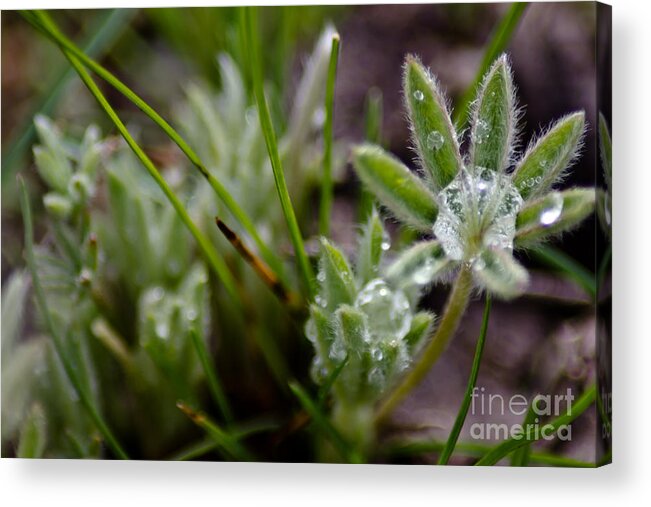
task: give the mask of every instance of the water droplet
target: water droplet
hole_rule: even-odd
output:
[[[375,367],[370,370],[368,374],[368,381],[371,386],[379,390],[381,390],[384,386],[385,378],[384,374],[380,368]]]
[[[420,90],[415,90],[413,93],[414,98],[418,101],[423,101],[424,97],[424,93]]]
[[[515,233],[515,218],[523,202],[518,190],[512,185],[509,176],[498,174],[489,168],[477,166],[469,170],[464,168],[450,184],[438,194],[439,212],[433,228],[433,232],[442,245],[448,258],[455,260],[463,260],[468,245],[477,244],[477,238],[481,238],[482,244],[511,250]]]
[[[315,303],[319,306],[325,308],[327,305],[327,301],[321,296],[320,295],[316,295],[315,298]]]
[[[321,128],[324,124],[326,115],[325,110],[323,107],[317,108],[314,112],[312,119],[313,126],[317,129]]]
[[[389,250],[390,246],[391,246],[390,237],[387,231],[383,231],[381,245],[380,245],[382,250],[385,251]]]
[[[320,269],[317,275],[317,281],[319,281],[321,283],[325,282],[326,276],[324,271]]]
[[[326,379],[328,375],[328,371],[323,362],[320,356],[317,355],[312,362],[310,372],[312,379],[318,384],[322,384]]]
[[[151,290],[151,298],[153,302],[159,301],[163,299],[164,293],[164,289],[160,287],[156,287]]]
[[[412,316],[409,301],[402,290],[392,290],[383,279],[374,279],[364,286],[356,298],[355,306],[366,314],[368,323],[369,339],[373,341],[388,339],[402,339],[410,329]]]
[[[475,125],[473,133],[473,139],[476,144],[483,144],[490,136],[490,130],[491,130],[490,126],[486,121],[482,119],[478,119]]]
[[[428,135],[426,139],[427,148],[431,150],[439,150],[444,144],[445,140],[442,134],[435,130],[436,131],[431,131]]]
[[[315,322],[313,318],[309,318],[306,323],[304,330],[306,336],[311,343],[316,343],[318,335],[317,334],[317,330]]]
[[[384,354],[380,348],[376,348],[372,349],[371,354],[372,358],[376,361],[380,361],[384,358]]]
[[[169,337],[169,327],[167,323],[168,322],[161,321],[157,323],[156,322],[155,330],[156,336],[164,340],[168,339]]]
[[[563,198],[558,192],[554,192],[549,195],[545,208],[541,211],[539,219],[541,225],[545,226],[549,226],[555,223],[560,218],[563,208]]]
[[[435,273],[437,269],[437,263],[434,258],[429,258],[424,261],[424,263],[415,270],[411,275],[412,281],[418,285],[424,285],[430,282]]]
[[[186,310],[185,315],[186,319],[189,321],[194,321],[196,320],[198,316],[198,312],[194,308],[190,308]]]

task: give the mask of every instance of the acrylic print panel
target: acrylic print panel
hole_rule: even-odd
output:
[[[610,6],[590,2],[524,3],[23,11],[2,12],[2,231],[2,457],[595,467],[610,462],[611,235]]]

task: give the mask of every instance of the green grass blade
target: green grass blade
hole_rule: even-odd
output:
[[[220,409],[227,424],[231,425],[233,421],[233,414],[216,371],[214,364],[210,357],[205,342],[194,328],[190,330],[190,336],[197,355],[199,358],[212,396],[217,405]]]
[[[113,87],[135,105],[162,129],[165,134],[176,144],[207,181],[218,197],[224,204],[255,242],[263,257],[284,281],[285,279],[282,263],[276,255],[262,239],[251,219],[230,194],[226,188],[205,166],[199,157],[190,146],[170,124],[163,118],[137,94],[110,72],[83,52],[62,33],[46,12],[38,11],[20,11],[24,18],[58,45],[72,54],[85,66]]]
[[[339,34],[335,33],[332,38],[332,46],[328,71],[326,84],[325,103],[325,120],[323,133],[324,137],[323,171],[321,191],[321,200],[319,214],[319,234],[325,236],[329,236],[330,230],[330,218],[333,198],[332,165],[333,128],[334,112],[334,96],[340,40]]]
[[[150,159],[133,138],[124,124],[88,73],[75,56],[65,49],[64,53],[84,83],[114,124],[131,149],[161,189],[174,208],[180,218],[196,240],[209,265],[223,284],[236,305],[240,303],[239,294],[233,277],[224,261],[210,242],[193,222],[184,206]]]
[[[288,385],[305,410],[311,417],[313,421],[323,433],[331,442],[344,459],[351,463],[362,463],[363,461],[360,455],[353,450],[351,446],[331,423],[319,407],[310,397],[298,382],[292,382]]]
[[[247,7],[242,11],[241,28],[245,34],[245,40],[252,73],[254,94],[257,102],[259,117],[273,171],[276,187],[291,239],[308,299],[311,299],[314,292],[314,281],[313,270],[304,247],[304,243],[288,191],[277,143],[276,137],[264,91],[264,80],[260,55],[256,12],[252,11],[254,8]]]
[[[490,315],[491,305],[491,296],[487,292],[482,324],[480,333],[476,347],[470,375],[462,403],[445,446],[438,460],[438,465],[444,465],[448,463],[449,459],[454,451],[460,433],[465,421],[471,402],[474,389],[476,384],[487,332],[488,323]]]
[[[531,255],[538,260],[550,267],[559,270],[585,290],[587,294],[594,298],[596,295],[596,283],[595,276],[579,263],[557,248],[550,246],[541,246],[534,249],[530,250]]]
[[[385,451],[388,455],[395,456],[415,456],[435,452],[441,452],[447,443],[434,440],[428,440],[426,441],[410,441],[391,444]],[[562,467],[585,468],[594,468],[596,464],[588,462],[545,453],[531,453],[528,460],[533,463]],[[455,452],[472,457],[480,458],[492,451],[494,447],[488,445],[471,442],[459,442],[455,448]]]
[[[527,466],[528,461],[530,460],[531,450],[531,446],[528,444],[513,452],[511,456],[511,466],[520,467]],[[530,424],[534,423],[537,415],[534,409],[535,405],[535,397],[533,402],[530,406],[525,415],[522,425],[525,429]]]
[[[471,103],[474,97],[483,77],[488,70],[493,61],[506,49],[521,18],[524,13],[528,3],[524,2],[514,2],[509,8],[492,34],[490,40],[483,57],[480,67],[473,82],[459,100],[453,116],[453,120],[458,130],[462,130],[468,120],[468,115]]]
[[[95,405],[89,392],[83,386],[78,374],[79,368],[74,364],[66,352],[63,340],[55,326],[51,315],[37,269],[34,252],[33,225],[28,193],[24,182],[21,177],[19,181],[21,189],[20,196],[21,208],[24,220],[25,240],[25,255],[28,268],[31,274],[33,287],[37,304],[44,319],[47,330],[52,338],[55,350],[72,385],[82,404],[97,428],[103,436],[110,449],[121,459],[128,459],[128,456],[106,423]]]
[[[536,438],[523,434],[520,439],[512,438],[505,441],[496,447],[478,461],[474,466],[490,466],[495,464],[512,452],[538,440],[543,437]],[[583,393],[572,406],[570,413],[556,418],[547,424],[555,431],[561,426],[572,422],[586,410],[595,401],[596,393],[596,389],[594,385]]]
[[[47,93],[38,99],[36,105],[28,115],[29,121],[19,129],[14,141],[10,143],[7,153],[2,156],[2,173],[1,181],[3,186],[7,185],[15,171],[16,165],[22,158],[33,143],[36,133],[32,118],[39,114],[50,115],[57,104],[62,93],[75,73],[72,69],[62,69],[53,80],[51,85],[47,87]],[[101,11],[88,30],[88,36],[81,44],[83,51],[92,58],[100,57],[108,51],[118,39],[131,20],[139,9],[111,9],[105,11]]]
[[[205,414],[193,409],[183,401],[179,401],[176,406],[198,426],[203,429],[210,438],[216,443],[218,447],[228,458],[232,458],[238,461],[255,461],[255,459],[247,449],[228,433],[221,428]]]

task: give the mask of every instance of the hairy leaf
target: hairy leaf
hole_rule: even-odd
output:
[[[383,251],[389,247],[389,237],[383,226],[378,214],[374,208],[367,222],[363,227],[359,239],[358,253],[356,267],[357,274],[360,285],[364,285],[372,279],[377,277],[378,273],[378,269],[382,256]]]
[[[471,163],[475,166],[485,167],[498,172],[504,171],[509,165],[516,133],[517,116],[511,71],[506,55],[498,58],[484,78],[477,97],[472,116],[470,157]]]
[[[516,235],[515,240],[517,246],[531,246],[552,236],[569,230],[577,226],[588,216],[593,212],[596,198],[594,189],[575,188],[561,192],[552,192],[536,200],[527,203],[519,213],[516,222]]]
[[[585,113],[577,112],[560,119],[550,128],[548,132],[530,147],[514,171],[513,182],[524,199],[537,197],[543,194],[559,179],[578,153],[585,127]]]
[[[404,340],[406,343],[411,356],[418,354],[420,350],[430,335],[434,323],[435,317],[432,313],[426,312],[419,312],[413,317],[410,329]]]
[[[394,285],[402,288],[414,285],[426,285],[432,281],[449,267],[451,262],[446,256],[441,244],[435,240],[417,243],[399,256],[387,270],[387,278]]]
[[[421,180],[397,159],[379,147],[367,144],[355,148],[353,155],[354,166],[358,175],[369,191],[400,220],[423,231],[430,231],[437,215],[437,207],[434,196],[426,187]]]
[[[318,279],[320,288],[318,297],[324,299],[316,302],[324,305],[325,308],[332,312],[341,304],[352,304],[354,300],[356,292],[355,283],[352,270],[344,253],[339,250],[326,239],[322,237],[321,242],[321,252]]]
[[[403,86],[404,98],[407,108],[414,142],[422,164],[434,191],[444,188],[456,175],[463,166],[456,134],[442,93],[437,83],[415,57],[408,55],[404,68]]]
[[[607,123],[602,113],[599,113],[599,136],[600,156],[602,164],[604,170],[604,174],[608,188],[610,189],[612,185],[612,142]]]
[[[473,266],[473,272],[475,280],[482,286],[503,299],[511,299],[519,295],[524,291],[529,279],[526,269],[515,260],[510,252],[500,249],[485,249],[479,255]]]

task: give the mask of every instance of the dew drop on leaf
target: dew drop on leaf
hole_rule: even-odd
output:
[[[435,130],[429,133],[426,139],[427,148],[431,150],[439,150],[444,144],[445,140],[442,134]]]
[[[475,126],[474,135],[474,142],[478,144],[484,143],[490,136],[490,125],[484,120],[478,119]]]
[[[414,98],[418,101],[423,101],[424,97],[424,93],[420,90],[415,90],[413,93]]]
[[[549,195],[549,204],[541,211],[539,219],[540,224],[544,226],[549,226],[553,224],[558,220],[561,215],[563,208],[563,198],[559,193],[555,192]]]
[[[411,314],[409,302],[403,291],[399,290],[392,290],[383,279],[374,279],[367,283],[358,294],[355,303],[355,307],[364,312],[367,318],[370,339],[376,341],[382,341],[389,338],[401,340],[407,333],[411,325]]]

